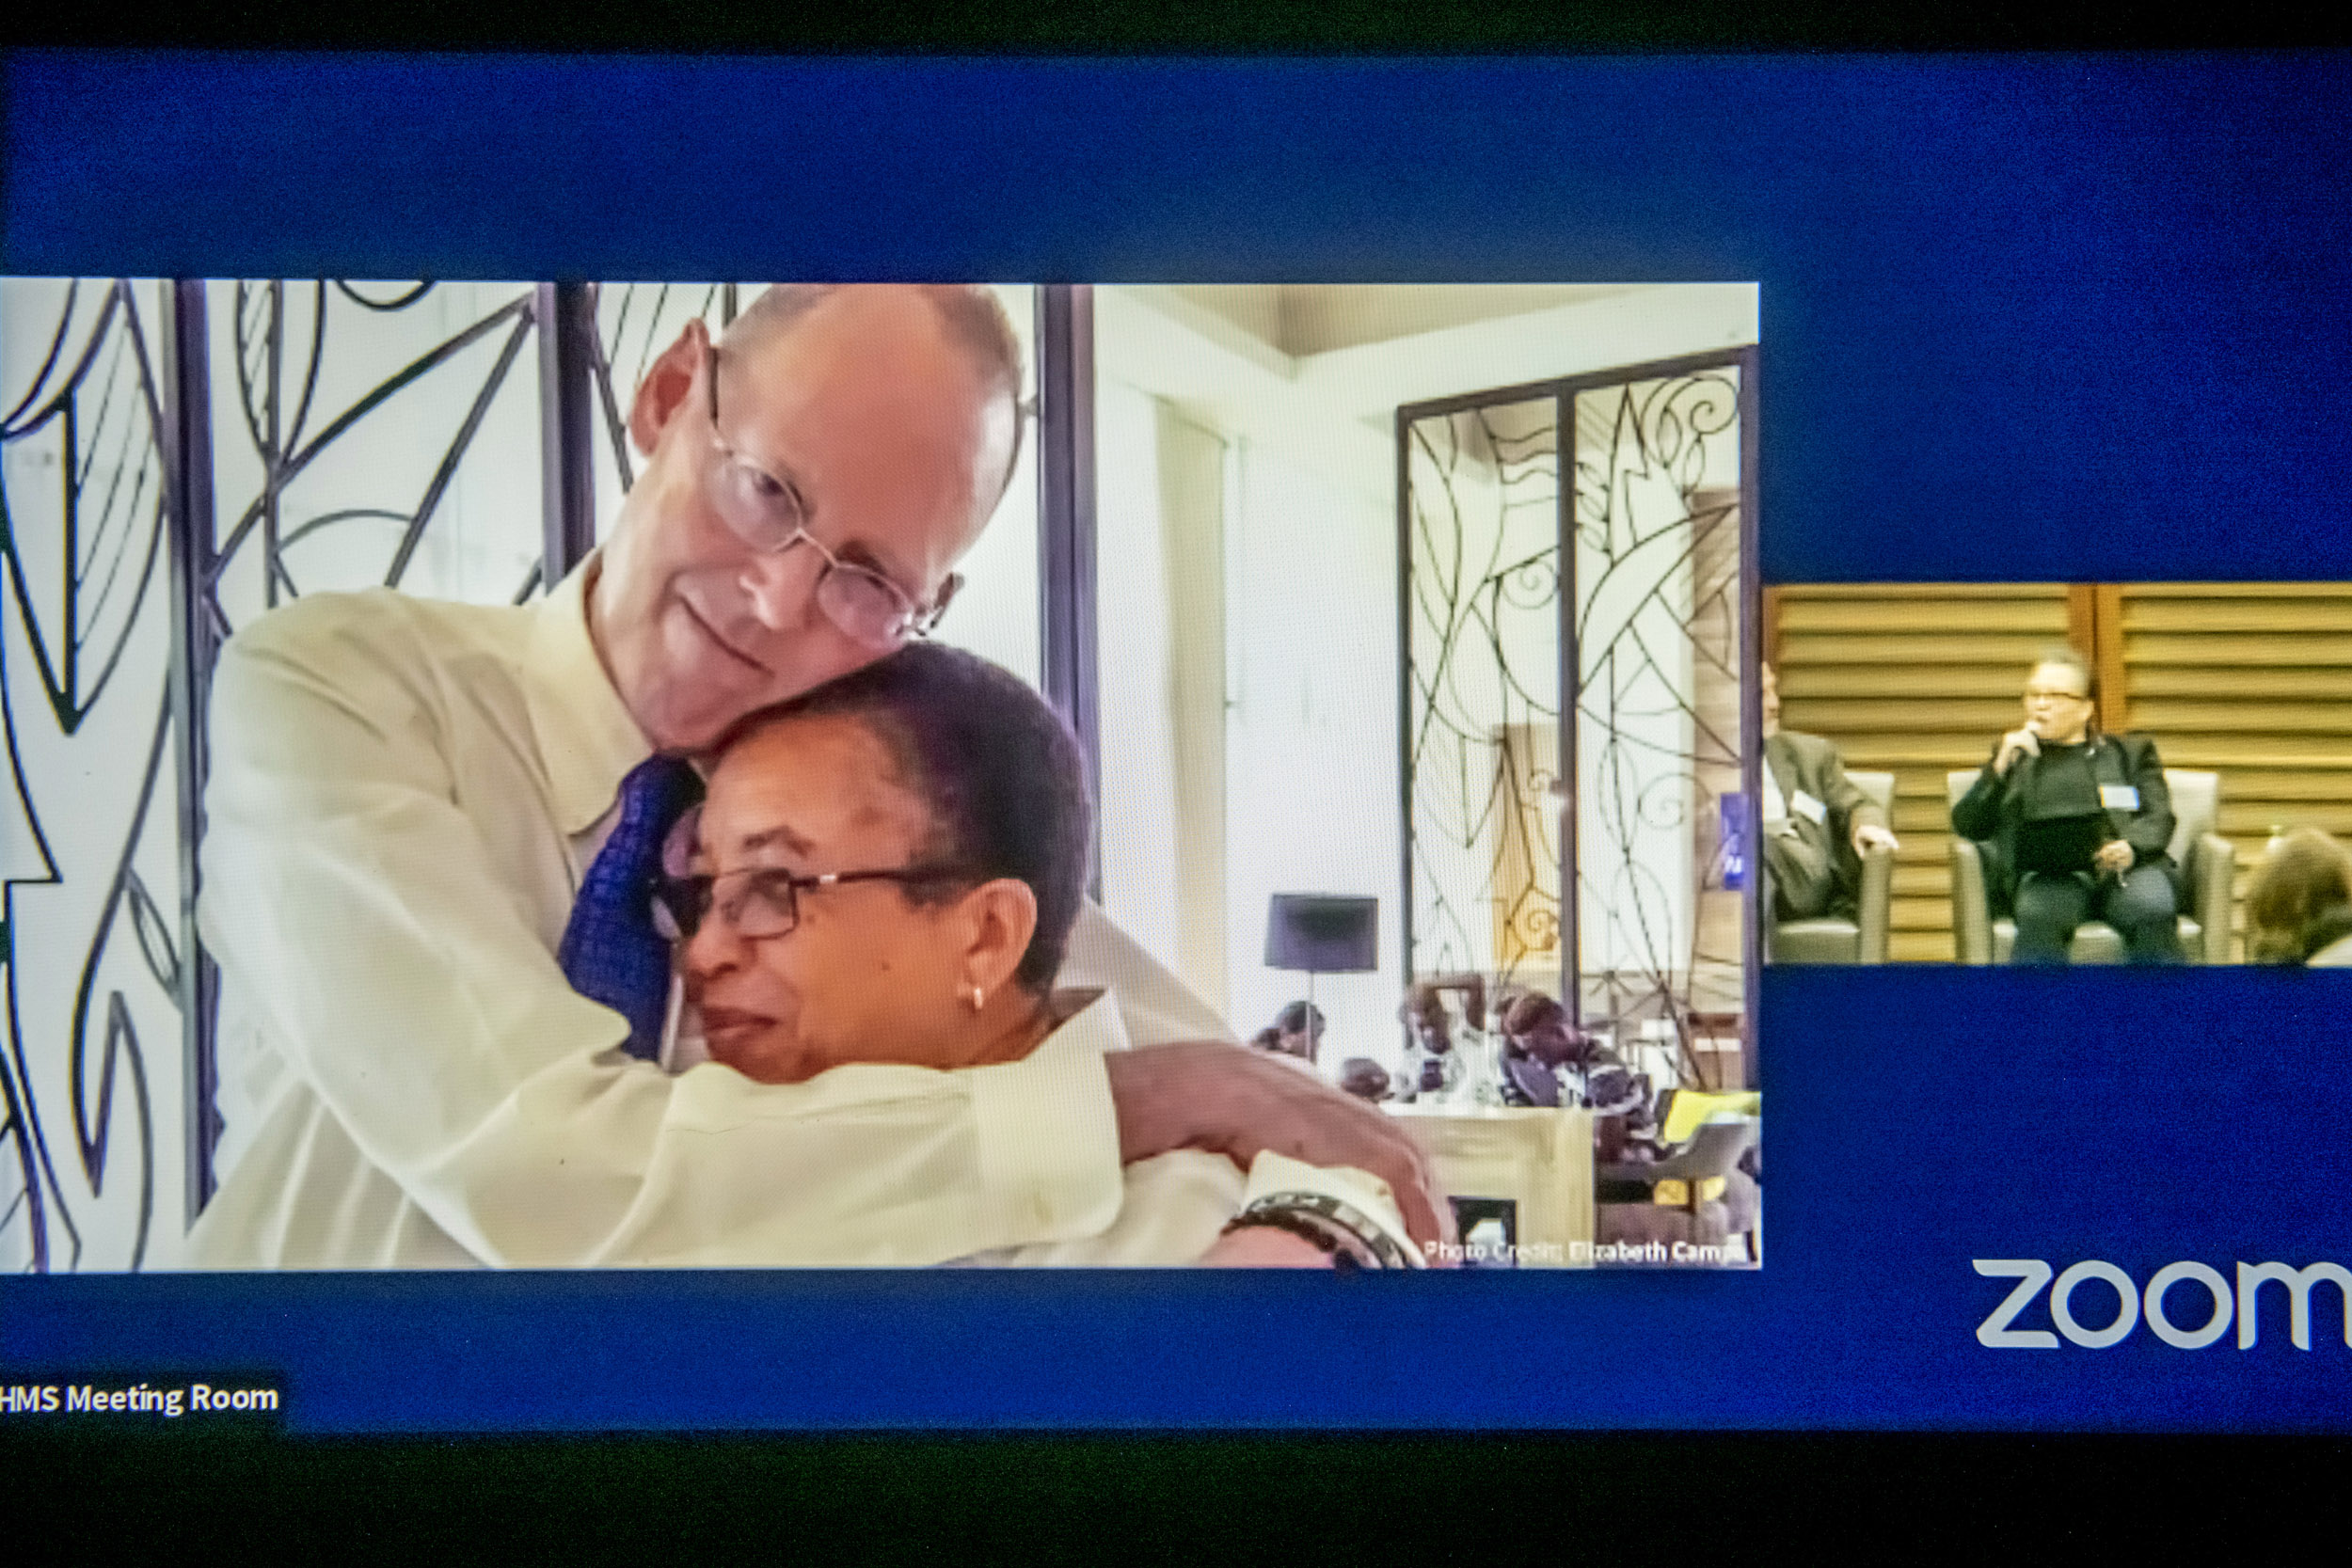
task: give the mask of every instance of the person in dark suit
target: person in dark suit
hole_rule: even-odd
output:
[[[2097,688],[2090,662],[2072,647],[2053,647],[2037,659],[2026,679],[2025,725],[2002,736],[1973,787],[1950,811],[1954,832],[1991,844],[1986,860],[1987,895],[1997,902],[2006,892],[2016,920],[2015,964],[2066,963],[2074,930],[2087,919],[2103,919],[2119,933],[2133,962],[2182,962],[2177,920],[2182,875],[2167,852],[2175,821],[2154,741],[2143,735],[2106,736],[2096,729]]]
[[[1781,729],[1776,673],[1768,663],[1761,668],[1761,718],[1765,740],[1762,774],[1762,839],[1766,906],[1774,920],[1813,918],[1851,904],[1858,889],[1861,856],[1872,847],[1900,847],[1883,811],[1848,779],[1837,747],[1825,737]]]

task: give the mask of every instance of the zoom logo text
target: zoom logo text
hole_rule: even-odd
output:
[[[2333,1261],[2317,1261],[2299,1269],[2279,1262],[2235,1263],[2234,1281],[2201,1261],[2175,1261],[2154,1272],[2142,1290],[2124,1270],[2106,1260],[2084,1260],[2056,1274],[2048,1261],[2032,1259],[1978,1259],[1971,1261],[1978,1275],[2019,1281],[1977,1329],[1978,1341],[1991,1349],[2058,1349],[2061,1339],[2086,1349],[2108,1349],[2126,1341],[2144,1320],[2153,1336],[2177,1350],[2200,1350],[2215,1345],[2235,1325],[2237,1349],[2250,1350],[2258,1343],[2263,1303],[2285,1295],[2289,1338],[2297,1350],[2311,1350],[2314,1289],[2322,1284],[2333,1286],[2343,1313],[2344,1344],[2352,1348],[2352,1271]],[[2011,1326],[2042,1295],[2047,1288],[2049,1318],[2057,1331]]]

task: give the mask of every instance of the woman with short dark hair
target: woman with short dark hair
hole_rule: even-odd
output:
[[[2072,647],[2055,646],[2042,652],[2028,673],[2024,698],[2026,723],[2001,736],[1987,766],[1950,814],[1954,832],[1989,844],[1986,890],[1996,902],[2008,892],[2017,926],[2011,962],[2065,964],[2075,929],[2087,919],[2103,919],[2119,933],[2133,962],[2179,962],[2180,873],[2168,853],[2175,821],[2154,741],[2143,735],[2106,736],[2097,729],[2097,682],[2090,661]]]
[[[662,887],[711,1067],[771,1084],[931,1069],[969,1073],[974,1096],[986,1094],[991,1067],[1038,1057],[1069,1073],[1074,1093],[1126,1039],[1114,997],[1056,990],[1064,947],[1082,903],[1093,820],[1078,744],[1043,699],[1008,673],[962,650],[918,643],[744,722],[721,749],[694,825],[691,865]],[[1263,1151],[1244,1174],[1222,1154],[1183,1149],[1127,1166],[1124,1197],[1114,1211],[1060,1217],[1058,1240],[970,1260],[1026,1264],[1417,1262],[1387,1185],[1359,1170],[1321,1170]],[[885,1236],[857,1260],[924,1264],[950,1259],[890,1253]],[[875,1079],[861,1101],[887,1106],[890,1084]],[[828,1176],[855,1191],[862,1174],[852,1167]],[[1065,1130],[1041,1125],[1034,1135],[1047,1145]]]

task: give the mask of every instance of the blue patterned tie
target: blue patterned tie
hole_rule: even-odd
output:
[[[644,1060],[659,1058],[672,975],[670,944],[654,926],[652,906],[664,842],[674,825],[700,796],[700,782],[690,762],[659,754],[640,765],[622,782],[619,821],[587,872],[559,946],[558,963],[580,994],[618,1010],[631,1024],[626,1052]]]

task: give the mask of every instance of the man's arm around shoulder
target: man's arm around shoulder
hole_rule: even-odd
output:
[[[1388,1183],[1417,1242],[1450,1241],[1454,1233],[1426,1155],[1397,1121],[1286,1061],[1239,1048],[1216,1013],[1090,902],[1084,906],[1072,937],[1061,983],[1108,988],[1116,993],[1124,1029],[1135,1048],[1108,1053],[1103,1057],[1116,1105],[1120,1156],[1128,1164],[1184,1147],[1224,1154],[1246,1171],[1267,1150],[1316,1165],[1362,1168]]]

